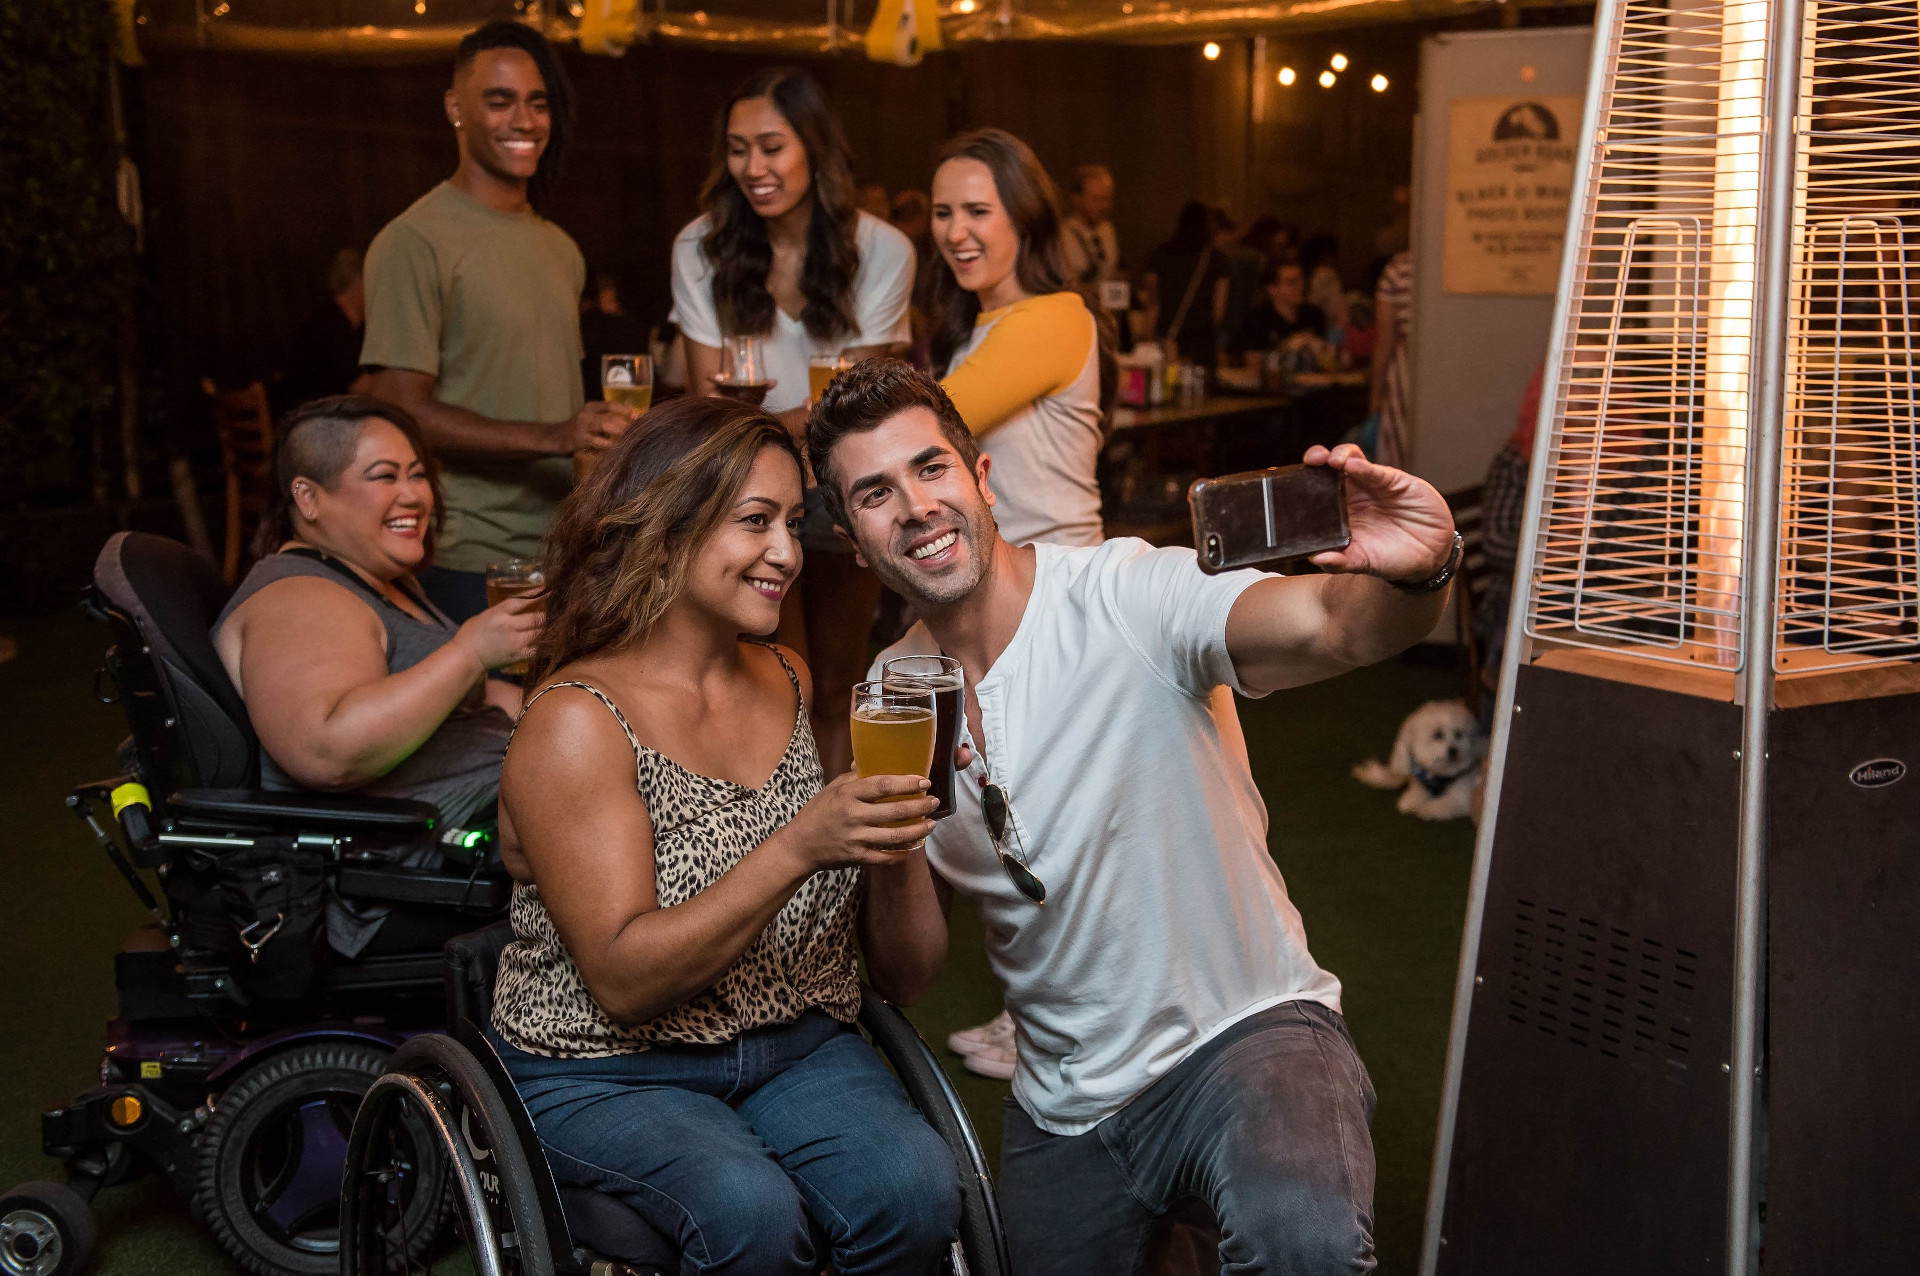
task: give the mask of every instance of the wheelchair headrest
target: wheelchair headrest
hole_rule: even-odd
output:
[[[211,566],[183,544],[161,536],[129,531],[111,536],[95,563],[94,583],[102,598],[134,620],[172,704],[179,754],[187,760],[194,785],[227,788],[254,787],[258,781],[258,746],[243,702],[218,657],[209,632],[231,592]]]

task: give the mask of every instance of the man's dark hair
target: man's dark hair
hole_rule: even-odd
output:
[[[823,491],[827,507],[836,524],[852,532],[838,478],[831,464],[832,449],[845,436],[875,429],[902,412],[919,406],[933,413],[947,442],[971,474],[981,453],[976,440],[938,380],[898,358],[872,358],[859,363],[835,376],[814,407],[808,426],[808,459]]]
[[[506,48],[520,49],[530,55],[542,77],[548,101],[550,124],[547,144],[528,188],[529,203],[539,212],[546,213],[561,171],[573,124],[574,98],[570,81],[552,45],[540,32],[520,21],[500,19],[488,22],[465,35],[457,47],[454,69],[456,80],[483,51]]]

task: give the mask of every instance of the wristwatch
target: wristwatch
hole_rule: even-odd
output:
[[[1422,595],[1437,592],[1446,587],[1458,571],[1464,556],[1464,541],[1457,529],[1452,535],[1452,545],[1446,561],[1437,572],[1423,580],[1411,582],[1398,580],[1386,581],[1395,589],[1410,595]]]

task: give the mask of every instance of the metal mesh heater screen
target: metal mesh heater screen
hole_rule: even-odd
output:
[[[1920,10],[1913,5],[1822,4],[1809,8],[1801,226],[1790,303],[1779,619],[1775,660],[1777,669],[1835,668],[1920,654],[1920,534],[1915,494],[1920,491],[1915,311],[1920,301],[1920,67]]]
[[[1724,670],[1743,667],[1749,408],[1766,59],[1773,9],[1761,0],[1695,4],[1634,0],[1623,3],[1589,166],[1552,423],[1553,441],[1530,583],[1527,631],[1533,638]],[[1807,11],[1786,372],[1786,419],[1776,668],[1786,673],[1920,655],[1920,440],[1916,440],[1915,305],[1920,299],[1920,19],[1912,5],[1810,4]]]

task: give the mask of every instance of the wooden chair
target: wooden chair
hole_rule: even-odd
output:
[[[270,487],[274,436],[272,413],[264,386],[258,380],[238,390],[220,390],[211,378],[202,378],[202,388],[210,403],[210,413],[221,447],[225,486],[226,521],[222,573],[229,586],[236,582],[245,555],[245,547],[264,512]]]
[[[1455,578],[1453,598],[1457,641],[1466,658],[1468,691],[1466,699],[1470,708],[1477,708],[1482,693],[1483,657],[1475,631],[1474,620],[1476,606],[1484,597],[1488,568],[1485,550],[1483,522],[1483,488],[1477,485],[1445,495],[1464,545],[1462,565]]]

